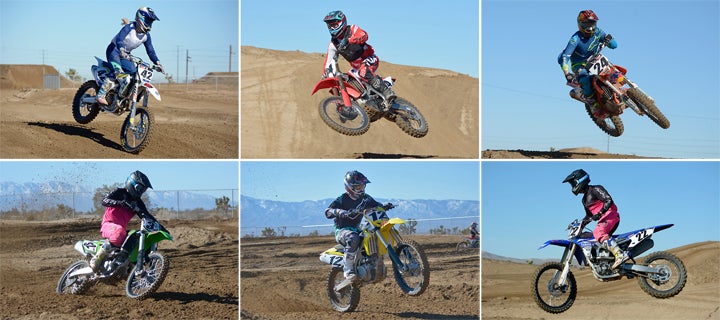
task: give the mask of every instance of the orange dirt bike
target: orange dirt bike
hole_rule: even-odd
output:
[[[129,112],[121,128],[120,136],[122,148],[127,152],[138,154],[149,144],[152,131],[151,126],[154,121],[154,117],[148,108],[148,94],[152,95],[156,100],[161,101],[160,92],[150,83],[155,71],[165,74],[160,68],[145,62],[141,59],[131,55],[130,59],[135,64],[137,72],[128,76],[125,83],[116,84],[106,95],[108,105],[98,104],[96,95],[104,81],[115,81],[112,76],[113,72],[110,64],[97,57],[97,65],[93,65],[91,69],[95,79],[83,83],[75,94],[72,105],[72,113],[75,120],[81,124],[87,124],[94,120],[101,111],[120,116],[125,112]]]
[[[418,109],[411,103],[405,99],[399,97],[389,100],[379,91],[364,82],[358,72],[354,69],[347,73],[343,73],[339,70],[337,61],[338,53],[336,53],[332,67],[334,74],[330,77],[322,79],[313,87],[312,95],[321,89],[330,89],[331,96],[322,100],[319,105],[319,112],[323,121],[334,130],[343,134],[353,136],[363,134],[369,130],[370,123],[383,118],[396,123],[408,135],[418,138],[424,137],[428,132],[428,123]],[[383,79],[390,88],[394,83],[394,79],[387,77]]]
[[[586,68],[591,79],[592,88],[601,110],[599,116],[594,115],[578,83],[574,81],[567,84],[574,88],[570,93],[571,97],[585,104],[586,110],[592,120],[601,130],[614,137],[621,136],[625,128],[620,117],[625,108],[630,108],[641,116],[645,115],[663,129],[669,128],[670,122],[659,110],[654,100],[626,77],[627,70],[621,66],[612,64],[601,52],[605,44],[601,44],[598,52],[587,59]]]
[[[417,242],[403,239],[393,226],[406,222],[400,218],[388,218],[385,211],[395,207],[391,204],[355,213],[363,215],[367,223],[362,226],[362,240],[355,266],[358,279],[357,283],[343,286],[344,246],[338,245],[327,250],[320,255],[320,260],[332,266],[327,282],[327,294],[334,309],[341,312],[350,312],[355,310],[360,300],[360,287],[370,284],[378,283],[385,279],[387,272],[383,257],[387,255],[391,259],[395,281],[403,292],[411,296],[417,296],[423,293],[429,285],[430,269],[426,255]]]

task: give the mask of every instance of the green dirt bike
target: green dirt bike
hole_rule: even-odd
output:
[[[105,240],[82,240],[77,242],[74,248],[84,256],[83,260],[76,261],[68,267],[61,277],[57,285],[56,292],[62,294],[83,294],[97,282],[112,284],[122,281],[122,278],[127,277],[126,288],[126,295],[131,298],[141,300],[155,292],[163,282],[169,270],[169,261],[157,251],[157,246],[160,241],[173,239],[168,230],[163,227],[158,221],[148,216],[141,219],[141,230],[130,230],[128,237],[139,234],[139,240],[128,257],[129,264],[118,265],[115,260],[119,253],[119,249],[109,253],[97,273],[90,267],[90,261],[97,253],[103,244]]]

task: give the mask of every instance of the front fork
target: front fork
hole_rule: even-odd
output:
[[[556,279],[556,284],[560,287],[566,284],[568,274],[570,270],[570,264],[572,260],[574,253],[577,248],[577,244],[573,243],[568,247],[566,248],[561,261],[562,266],[562,270],[559,276],[559,279]]]
[[[145,243],[146,239],[145,234],[146,236],[146,231],[142,230],[140,234],[137,259],[136,266],[136,274],[142,274],[144,271],[144,266],[146,255]]]

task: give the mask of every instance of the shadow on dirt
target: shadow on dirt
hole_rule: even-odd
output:
[[[470,320],[471,319],[473,320],[478,319],[478,315],[448,315],[429,313],[405,312],[401,313],[394,314],[400,318],[422,319],[443,319],[462,320],[466,319]]]
[[[212,303],[226,304],[235,305],[239,305],[239,301],[238,297],[229,296],[225,296],[225,297],[213,294],[201,293],[193,293],[171,292],[157,292],[150,296],[156,300],[171,300],[178,301],[182,304],[185,304],[198,301],[204,301]]]
[[[40,127],[50,129],[67,135],[84,137],[96,142],[103,146],[118,150],[123,151],[121,145],[104,137],[104,135],[99,133],[94,132],[90,129],[75,125],[56,123],[32,122],[27,122],[27,125]]]
[[[401,159],[405,158],[422,159],[435,158],[435,156],[419,155],[394,154],[375,153],[367,152],[362,153],[357,153],[352,156],[356,159]]]

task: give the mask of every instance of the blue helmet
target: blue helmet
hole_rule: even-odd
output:
[[[329,13],[325,16],[323,20],[327,25],[329,31],[332,37],[337,38],[341,37],[344,33],[344,32],[347,27],[347,20],[345,15],[342,11],[336,10],[338,11],[333,11]]]
[[[135,18],[135,24],[138,31],[142,33],[146,33],[150,31],[154,21],[159,21],[159,19],[151,8],[147,7],[142,7],[137,10]]]

